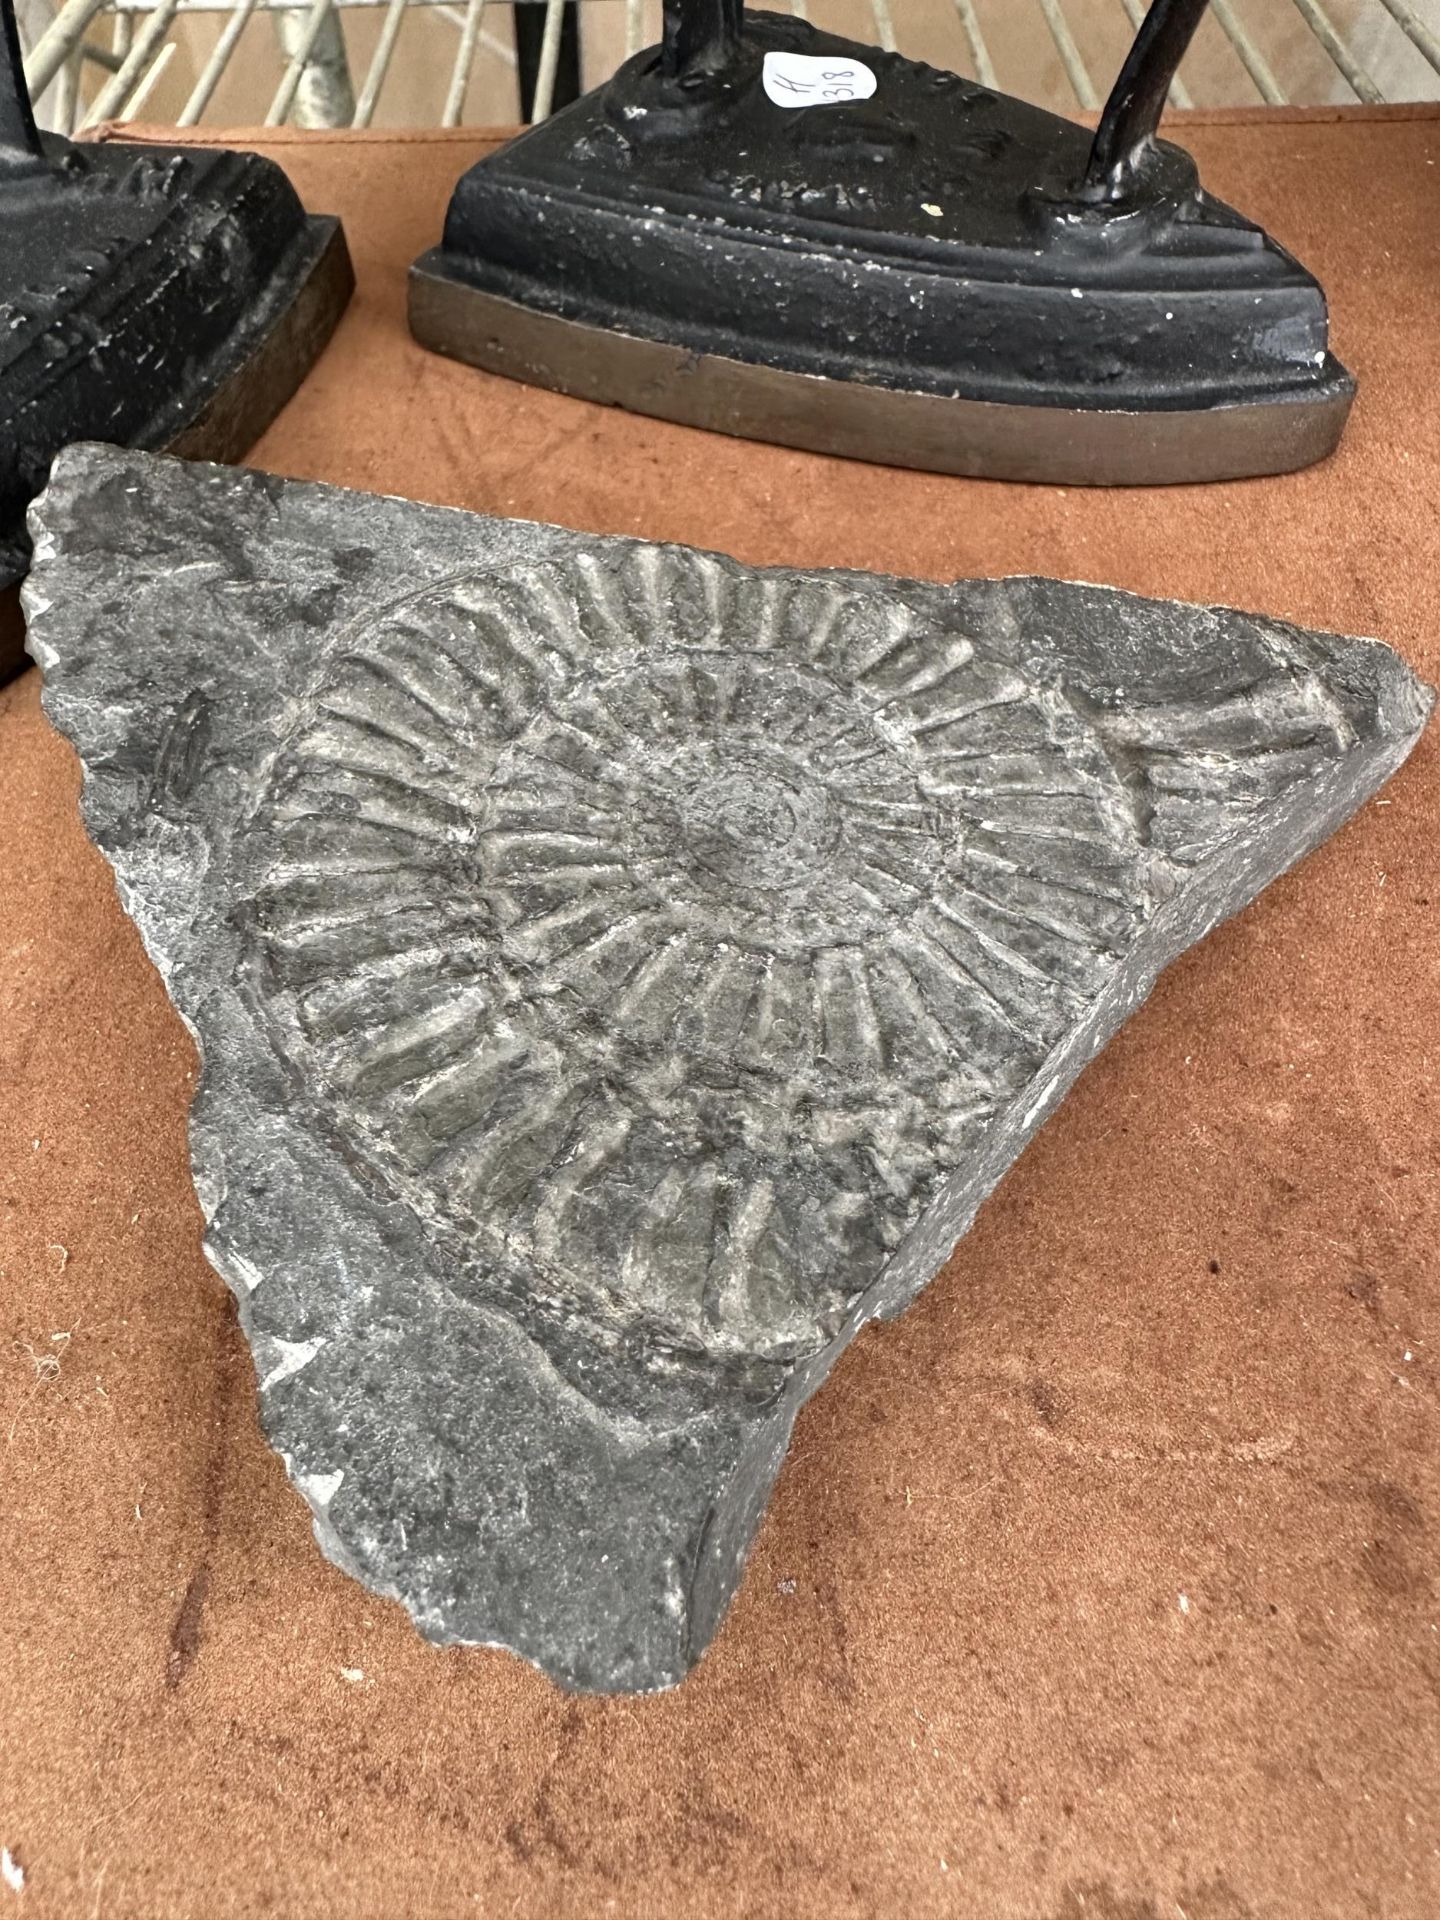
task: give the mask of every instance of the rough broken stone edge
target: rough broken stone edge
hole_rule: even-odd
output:
[[[1227,904],[1217,900],[1216,871],[1246,833],[1241,826],[1192,874],[1184,891],[1161,907],[1084,1022],[1054,1052],[1038,1076],[1046,1089],[1037,1101],[1033,1081],[1017,1147],[991,1151],[909,1235],[827,1345],[795,1366],[779,1399],[754,1434],[724,1492],[716,1498],[687,1583],[686,1606],[677,1626],[674,1668],[649,1687],[626,1686],[629,1692],[659,1691],[678,1683],[706,1650],[733,1595],[801,1407],[820,1386],[852,1339],[870,1319],[896,1315],[941,1270],[987,1198],[1088,1064],[1150,992],[1167,965],[1212,929],[1250,904],[1263,888],[1330,836],[1396,772],[1420,737],[1434,697],[1384,643],[1329,634],[1339,660],[1349,655],[1375,685],[1381,725],[1389,707],[1396,738],[1344,756],[1325,774],[1266,812],[1263,844],[1253,844],[1244,874],[1245,898]],[[402,1592],[355,1557],[328,1518],[329,1496],[315,1476],[294,1473],[262,1399],[262,1425],[311,1511],[315,1538],[326,1558],[377,1594],[399,1600],[422,1633],[437,1642],[510,1650],[565,1686],[597,1692],[614,1688],[580,1681],[498,1619],[493,1634],[459,1636],[417,1616]],[[192,1170],[206,1225],[204,1251],[233,1294],[259,1378],[258,1335],[249,1315],[244,1256],[212,1230],[221,1201],[191,1114]],[[54,553],[43,524],[43,494],[31,508],[38,574]],[[25,591],[28,614],[42,622],[49,606],[33,573]],[[197,1025],[181,1011],[202,1063],[194,1098],[198,1107],[205,1085],[205,1053]],[[32,625],[30,651],[44,670],[59,660]],[[112,865],[118,895],[145,939],[143,915],[133,915],[126,887]],[[83,762],[82,813],[94,837],[88,800],[92,777]],[[1123,599],[1146,599],[1105,588]]]

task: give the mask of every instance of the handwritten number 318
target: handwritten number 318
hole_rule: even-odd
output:
[[[821,98],[834,100],[855,98],[854,75],[850,69],[825,70],[820,77],[823,81],[831,83],[818,89]],[[795,94],[808,95],[817,92],[816,86],[797,81],[786,75],[777,75],[773,83]]]

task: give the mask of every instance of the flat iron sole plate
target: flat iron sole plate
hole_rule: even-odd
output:
[[[1328,456],[1339,442],[1354,395],[1354,381],[1332,357],[1317,373],[1313,387],[1285,396],[1209,408],[1124,411],[1001,403],[936,395],[835,379],[707,354],[554,316],[468,285],[437,269],[434,251],[410,268],[410,329],[421,345],[479,368],[567,394],[690,425],[833,455],[970,477],[1069,485],[1162,485],[1235,479],[1295,471]]]
[[[333,333],[354,288],[353,270],[341,224],[332,216],[308,216],[305,228],[305,244],[298,249],[293,296],[269,331],[222,378],[189,421],[157,449],[193,459],[226,463],[238,459],[256,442],[295,393]],[[24,626],[19,604],[19,582],[0,585],[0,684],[24,665]]]

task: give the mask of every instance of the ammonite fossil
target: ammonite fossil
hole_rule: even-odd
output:
[[[1035,579],[954,584],[778,569],[89,447],[64,452],[40,508],[28,613],[48,710],[85,759],[85,818],[203,1056],[190,1133],[208,1254],[232,1286],[259,1371],[262,1416],[331,1556],[441,1639],[509,1645],[575,1687],[643,1690],[679,1680],[717,1630],[800,1407],[865,1320],[900,1309],[937,1270],[1009,1163],[1168,962],[1341,822],[1406,755],[1430,696],[1387,649],[1234,614]]]
[[[1130,934],[1146,898],[1134,800],[1096,731],[1059,689],[978,648],[964,632],[857,581],[757,575],[696,551],[633,548],[611,567],[588,555],[508,572],[452,577],[366,617],[323,662],[261,788],[251,828],[272,850],[253,918],[276,1044],[329,1103],[339,1130],[414,1206],[437,1208],[555,1275],[601,1274],[608,1293],[704,1350],[782,1353],[822,1344],[948,1166],[1054,1041]]]

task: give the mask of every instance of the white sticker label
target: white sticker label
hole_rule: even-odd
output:
[[[780,51],[768,51],[764,57],[762,80],[765,92],[771,102],[782,108],[799,108],[840,104],[869,98],[876,92],[876,75],[861,61],[839,56],[812,56]]]

